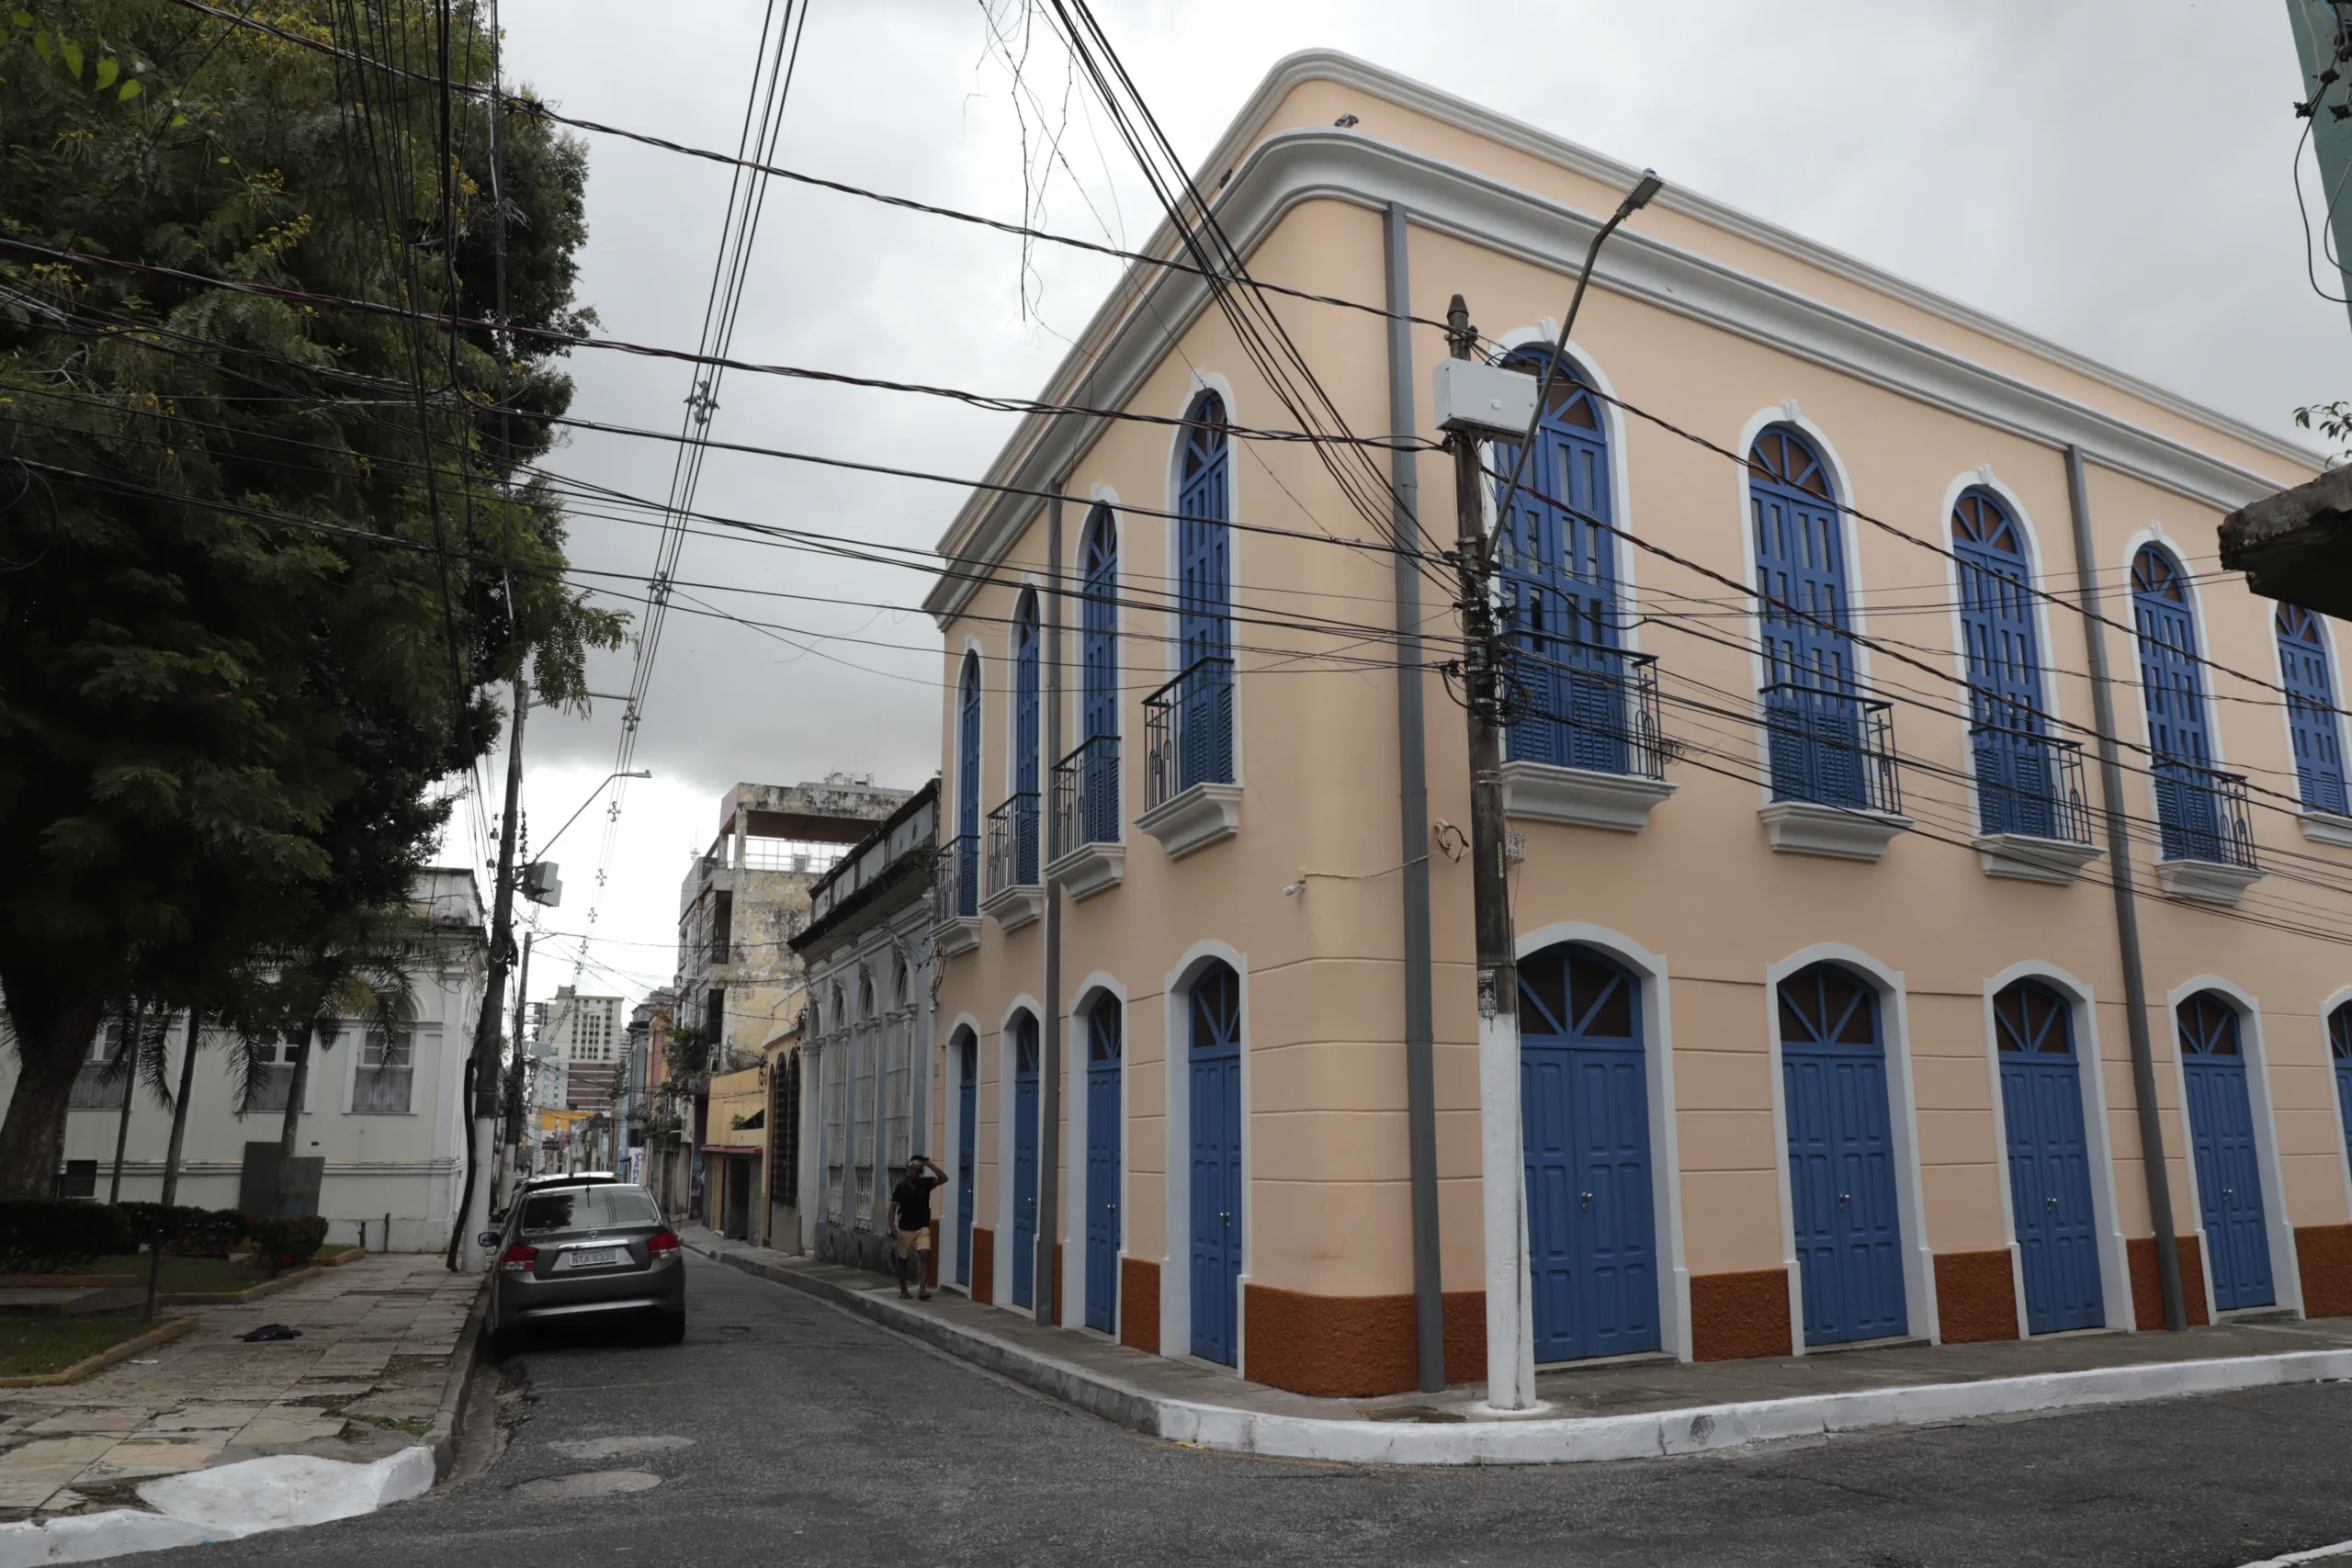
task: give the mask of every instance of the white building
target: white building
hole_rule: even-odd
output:
[[[406,1027],[387,1032],[345,1021],[314,1048],[298,1139],[297,1155],[324,1159],[318,1213],[331,1220],[328,1241],[416,1252],[441,1249],[457,1213],[464,1179],[460,1087],[487,977],[486,920],[479,888],[468,869],[432,868],[419,874],[413,908],[430,934],[429,955],[411,971],[412,1017]],[[280,1065],[257,1081],[243,1115],[235,1103],[234,1036],[208,1029],[194,1067],[176,1202],[205,1208],[237,1207],[246,1144],[277,1141],[292,1068]],[[64,1141],[65,1190],[107,1195],[123,1103],[119,1086],[104,1083],[93,1066],[76,1083]],[[126,1200],[159,1200],[172,1116],[141,1088],[133,1100],[123,1170],[122,1195]],[[177,1085],[188,1033],[185,1018],[167,1032],[168,1079]],[[12,1095],[17,1070],[12,1054],[0,1053],[0,1106]],[[93,1043],[93,1059],[102,1061],[110,1048],[104,1030]]]

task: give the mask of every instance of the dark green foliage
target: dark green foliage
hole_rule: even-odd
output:
[[[40,1274],[92,1260],[99,1256],[132,1251],[138,1241],[128,1216],[120,1209],[80,1200],[0,1199],[0,1274]]]
[[[311,1262],[325,1240],[329,1222],[321,1216],[245,1217],[247,1232],[258,1247],[257,1262],[271,1274]]]
[[[249,1221],[235,1210],[212,1210],[141,1201],[127,1201],[119,1205],[133,1237],[142,1246],[160,1238],[172,1255],[226,1257],[233,1247],[249,1237]]]
[[[46,1191],[72,1079],[104,1010],[131,992],[237,1025],[268,1008],[245,983],[362,911],[400,906],[448,808],[431,786],[484,753],[498,728],[489,693],[525,668],[550,701],[580,699],[586,648],[617,642],[621,623],[564,585],[561,508],[522,466],[544,453],[571,382],[541,340],[525,338],[503,377],[486,334],[239,294],[85,264],[62,265],[0,245],[0,976],[23,1069],[0,1136],[0,1193]],[[0,239],[328,295],[491,315],[496,289],[487,110],[456,99],[444,157],[439,93],[156,0],[40,0],[0,37]],[[584,234],[582,152],[519,113],[503,129],[506,299],[518,326],[576,331],[573,254]],[[435,62],[446,16],[453,76],[486,79],[487,44],[472,6],[386,0],[366,38],[334,37],[334,20],[362,14],[325,0],[290,0],[269,12],[278,28],[420,64]]]

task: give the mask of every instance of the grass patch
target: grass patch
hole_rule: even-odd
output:
[[[39,1376],[62,1371],[82,1360],[147,1332],[158,1325],[141,1319],[83,1319],[0,1318],[0,1377]]]
[[[239,1292],[263,1281],[268,1276],[252,1265],[217,1257],[165,1255],[159,1286],[161,1292]],[[135,1276],[141,1288],[146,1281],[149,1263],[145,1253],[100,1257],[90,1263],[59,1270],[60,1274]]]
[[[316,1262],[329,1262],[348,1253],[359,1250],[357,1247],[351,1245],[322,1245],[316,1256]]]

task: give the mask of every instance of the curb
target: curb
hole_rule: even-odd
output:
[[[273,1295],[323,1273],[330,1264],[311,1264],[300,1269],[258,1283],[241,1292],[163,1292],[158,1295],[158,1304],[192,1306],[237,1305]]]
[[[1121,1426],[1160,1438],[1220,1450],[1273,1457],[1405,1466],[1540,1464],[1671,1457],[1833,1433],[1940,1424],[1988,1416],[2095,1407],[2263,1387],[2352,1380],[2352,1348],[2223,1358],[1753,1401],[1613,1416],[1561,1417],[1426,1425],[1267,1414],[1170,1398],[995,1337],[797,1271],[687,1242],[689,1247],[719,1262],[831,1303]]]
[[[152,1348],[183,1337],[197,1325],[198,1318],[182,1317],[164,1320],[150,1330],[54,1373],[0,1378],[0,1389],[51,1387],[76,1382],[119,1363],[145,1349]]]
[[[432,1451],[435,1485],[447,1478],[455,1467],[457,1456],[456,1435],[464,1422],[484,1340],[483,1329],[488,1311],[492,1276],[485,1274],[474,1303],[451,1351],[451,1362],[433,1424],[424,1442]]]

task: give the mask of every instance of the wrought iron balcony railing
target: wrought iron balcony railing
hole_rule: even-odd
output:
[[[1792,682],[1764,686],[1771,791],[1776,800],[1799,800],[1858,810],[1900,815],[1901,806],[1897,762],[1893,741],[1891,703]]]
[[[1538,643],[1524,637],[1511,652],[1508,752],[1510,759],[1613,773],[1662,779],[1665,758],[1656,657],[1595,644],[1546,637]]]
[[[991,896],[1010,888],[1039,885],[1039,800],[1035,791],[1013,795],[989,814],[987,832],[987,895]]]
[[[2257,869],[2245,777],[2159,756],[2153,761],[2163,859],[2226,864],[2251,870]]]
[[[1090,738],[1054,765],[1051,851],[1056,857],[1087,844],[1117,842],[1121,836],[1120,810],[1119,743],[1117,736],[1101,735]]]
[[[1979,725],[1970,731],[1979,802],[1979,829],[1985,835],[2010,834],[2083,844],[2092,841],[2081,744],[2008,726]]]
[[[933,909],[934,924],[944,926],[955,919],[977,917],[979,896],[979,837],[976,834],[963,834],[947,840],[941,847],[933,866]]]
[[[1155,807],[1202,783],[1234,783],[1233,660],[1223,657],[1206,657],[1196,660],[1145,700],[1148,737],[1148,806]]]

